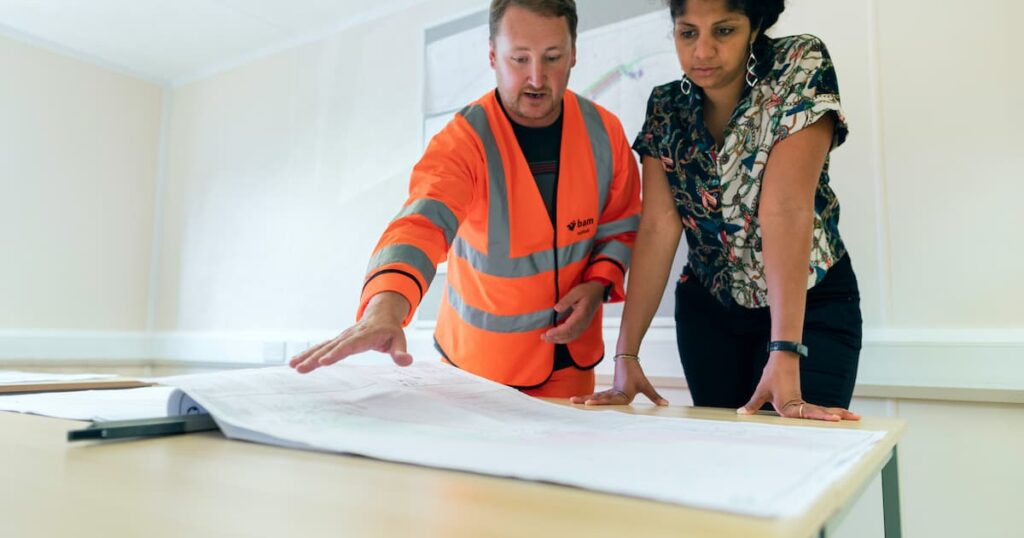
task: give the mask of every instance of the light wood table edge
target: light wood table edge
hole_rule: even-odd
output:
[[[659,408],[652,405],[635,405],[629,406],[608,406],[603,409],[631,412],[645,410],[644,414],[677,416],[705,419],[805,427],[852,429],[883,432],[884,436],[861,459],[859,464],[830,487],[802,515],[774,520],[782,536],[803,537],[818,537],[823,529],[834,527],[870,485],[874,478],[879,475],[892,456],[907,429],[906,421],[896,418],[879,418],[867,417],[859,421],[848,421],[833,423],[784,418],[768,412],[760,412],[754,417],[739,415],[729,409],[674,406]],[[674,411],[671,415],[661,410]],[[734,516],[741,518],[748,516]]]
[[[853,397],[870,398],[938,401],[974,403],[1010,404],[1024,404],[1024,389],[975,387],[922,386],[874,384],[856,384]],[[680,389],[689,389],[684,378],[673,376],[650,376],[650,381],[657,388]],[[595,379],[598,385],[610,385],[613,379],[611,374],[598,374]]]

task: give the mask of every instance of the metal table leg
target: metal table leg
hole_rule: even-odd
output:
[[[884,532],[885,538],[902,538],[898,475],[897,450],[894,446],[890,458],[881,471],[882,487]]]

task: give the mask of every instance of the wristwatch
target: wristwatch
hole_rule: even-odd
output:
[[[802,358],[806,358],[808,355],[808,347],[798,342],[788,341],[771,341],[768,345],[768,352],[770,353],[774,351],[786,351],[795,353]]]

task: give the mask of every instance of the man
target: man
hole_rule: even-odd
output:
[[[493,0],[490,11],[489,61],[496,74],[497,88],[465,108],[434,138],[412,173],[408,201],[385,231],[371,258],[355,325],[334,338],[293,358],[289,364],[302,374],[370,349],[390,354],[396,365],[411,364],[403,332],[434,276],[437,264],[448,259],[448,279],[436,325],[435,348],[453,365],[536,396],[566,397],[594,392],[593,367],[604,357],[600,309],[603,300],[620,301],[624,296],[623,283],[639,218],[639,173],[621,125],[611,113],[567,90],[569,74],[575,63],[576,11],[574,0]]]

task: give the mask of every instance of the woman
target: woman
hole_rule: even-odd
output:
[[[782,416],[833,421],[860,419],[848,409],[852,395],[861,344],[861,319],[856,278],[838,230],[839,205],[829,184],[828,153],[846,139],[847,127],[841,109],[834,67],[822,41],[807,35],[773,39],[765,35],[785,8],[782,0],[670,0],[676,48],[684,74],[682,80],[653,89],[645,125],[633,146],[643,159],[643,212],[635,248],[617,350],[613,389],[573,399],[574,403],[625,404],[641,392],[657,403],[666,404],[645,377],[636,354],[660,300],[680,236],[685,231],[689,261],[676,287],[677,340],[681,360],[695,406],[736,407],[740,414],[754,413],[768,403]]]

